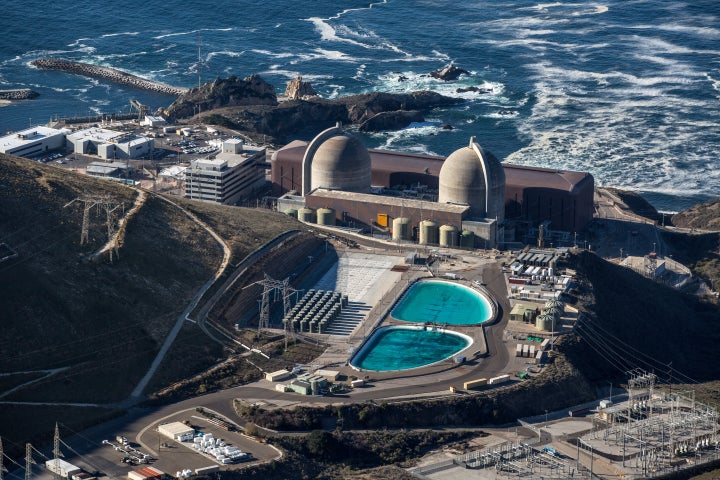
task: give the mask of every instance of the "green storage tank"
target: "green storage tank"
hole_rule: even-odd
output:
[[[475,243],[475,236],[474,232],[467,230],[463,230],[460,235],[460,247],[465,248],[473,248]]]
[[[320,225],[331,226],[335,226],[336,222],[335,210],[331,208],[319,208],[317,211],[317,224]]]
[[[298,210],[298,220],[309,223],[315,223],[315,211],[310,208],[304,207]]]

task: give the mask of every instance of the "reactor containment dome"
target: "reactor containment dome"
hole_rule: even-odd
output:
[[[471,137],[469,145],[455,151],[444,161],[439,174],[439,188],[438,203],[466,204],[471,207],[469,217],[495,219],[500,223],[504,220],[505,188],[505,174],[501,162],[493,155],[485,150],[476,142],[475,137]]]
[[[325,130],[316,136],[309,144],[302,161],[302,192],[303,196],[318,188],[360,193],[367,193],[371,185],[371,159],[368,151],[363,142],[353,135],[344,131],[339,123],[332,127]]]

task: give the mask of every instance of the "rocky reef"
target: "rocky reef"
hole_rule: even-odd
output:
[[[0,100],[20,100],[31,99],[36,98],[40,94],[30,89],[12,89],[8,90],[0,90]]]
[[[440,79],[445,81],[449,81],[456,80],[460,75],[465,74],[469,74],[468,71],[457,67],[453,65],[448,65],[442,69],[430,72],[430,76],[434,78]]]
[[[337,122],[359,125],[362,131],[393,130],[403,128],[413,122],[423,121],[422,112],[437,107],[448,106],[463,102],[462,99],[447,97],[434,92],[422,91],[401,94],[378,92],[346,96],[331,100],[300,94],[313,88],[299,78],[291,81],[286,92],[294,93],[300,98],[278,102],[272,86],[258,76],[254,75],[243,80],[232,77],[207,84],[182,96],[164,112],[172,118],[181,119],[193,116],[199,106],[201,111],[190,121],[212,123],[241,131],[264,142],[283,143],[288,136],[309,130],[315,132],[319,129],[331,126]]]
[[[180,95],[186,92],[187,88],[177,87],[146,79],[112,68],[93,65],[85,63],[72,61],[64,59],[50,58],[41,58],[31,62],[35,67],[46,70],[56,70],[74,74],[103,79],[140,89],[171,95]]]

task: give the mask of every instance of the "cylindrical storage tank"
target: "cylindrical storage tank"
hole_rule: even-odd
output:
[[[543,331],[550,331],[554,330],[555,326],[555,318],[551,315],[539,315],[536,320],[536,328]]]
[[[474,232],[467,230],[463,230],[460,235],[460,247],[467,248],[474,248],[475,236]]]
[[[458,242],[458,228],[452,225],[442,225],[439,230],[439,245],[443,247],[453,247],[457,246]]]
[[[419,226],[419,243],[423,245],[430,245],[438,243],[438,224],[431,220],[423,220]]]
[[[330,226],[334,226],[336,221],[335,210],[331,208],[319,208],[317,211],[317,224],[320,225]]]
[[[402,240],[408,240],[410,237],[410,222],[408,218],[404,217],[399,217],[392,220],[392,239],[397,241]]]
[[[291,209],[286,209],[283,213],[296,219],[298,218],[298,210],[289,208]]]
[[[299,210],[298,211],[298,219],[301,221],[310,223],[314,223],[315,221],[315,211],[310,208],[304,207]]]

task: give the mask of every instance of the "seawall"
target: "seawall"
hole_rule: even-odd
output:
[[[0,90],[0,100],[20,100],[31,99],[40,95],[38,93],[30,89],[12,89],[8,90]]]
[[[178,96],[189,90],[185,88],[172,86],[162,83],[149,80],[112,68],[93,65],[61,59],[51,58],[40,58],[30,63],[40,69],[51,70],[56,70],[90,77],[101,78],[125,85],[149,91]]]

